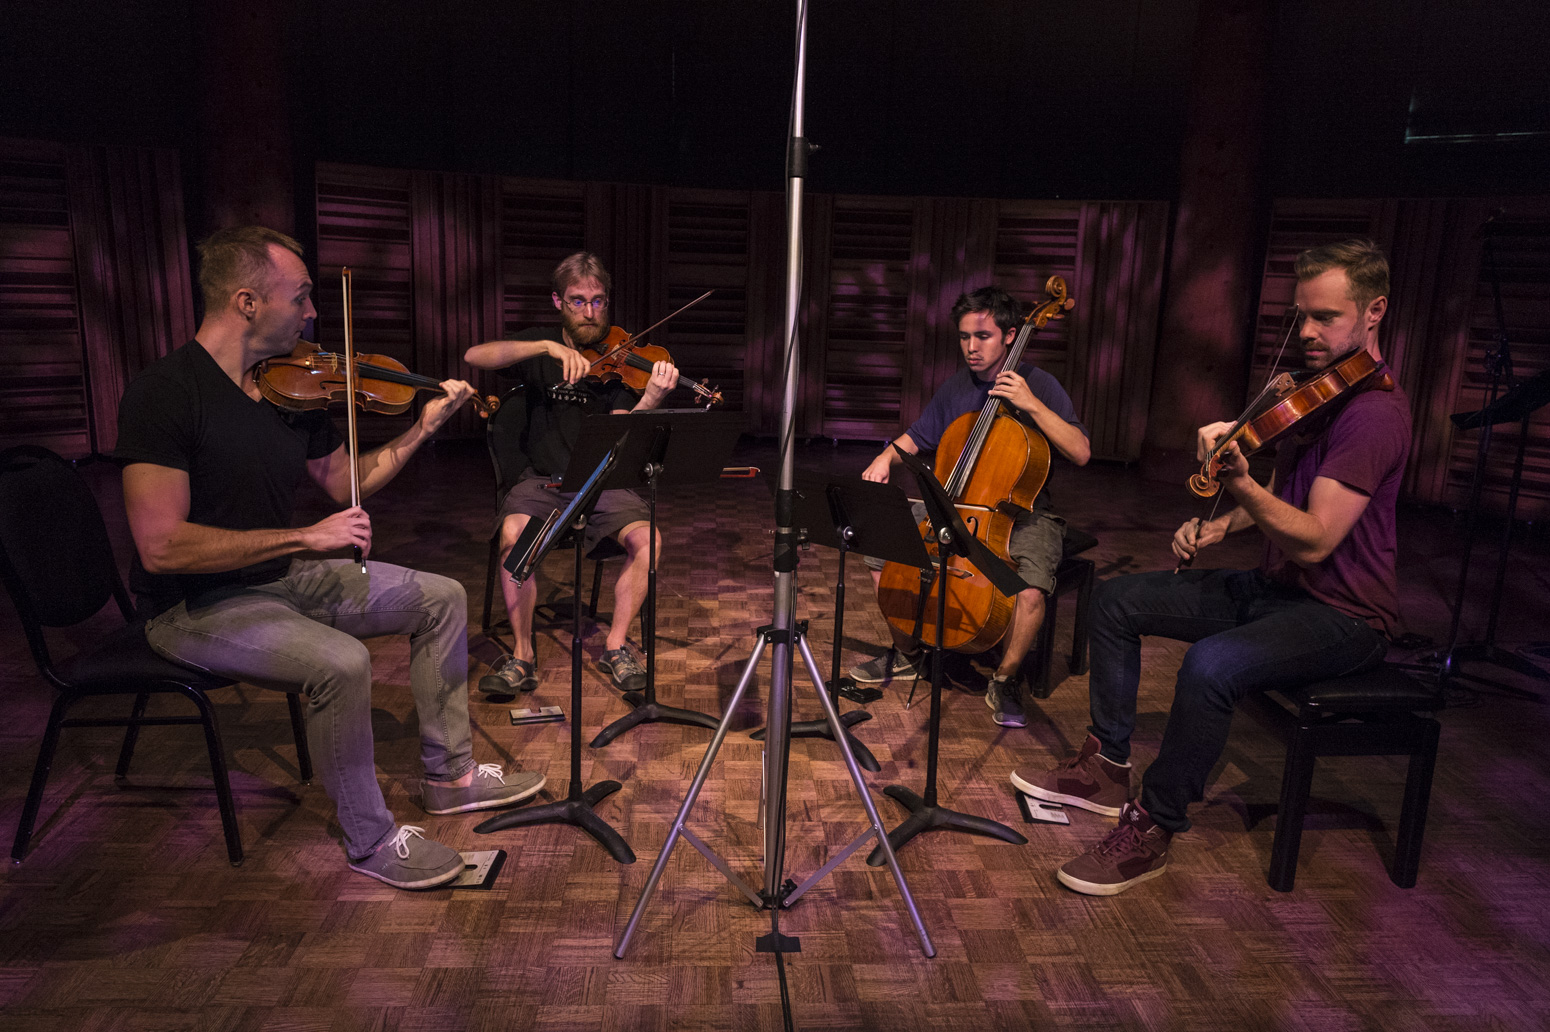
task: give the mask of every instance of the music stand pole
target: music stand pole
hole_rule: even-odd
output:
[[[801,950],[798,939],[779,932],[779,914],[788,901],[874,835],[883,841],[888,864],[928,958],[935,953],[875,809],[837,715],[824,693],[822,679],[795,619],[796,582],[799,537],[793,524],[795,410],[800,381],[797,327],[801,296],[801,246],[802,188],[810,148],[803,134],[807,0],[797,0],[796,69],[792,108],[792,133],[788,148],[788,215],[784,386],[780,438],[780,468],[776,504],[774,617],[770,625],[760,628],[757,643],[614,954],[621,959],[680,837],[686,838],[752,901],[770,910],[771,932],[756,939],[756,951],[775,953],[784,1009],[789,1007],[782,954]],[[784,829],[793,652],[799,649],[817,688],[853,781],[867,811],[872,826],[801,887],[782,885],[785,837]],[[743,696],[754,677],[766,645],[772,649],[772,662],[764,769],[766,786],[764,890],[756,895],[731,869],[683,826]]]
[[[573,613],[573,633],[571,649],[570,778],[567,797],[561,801],[501,813],[476,826],[474,831],[485,834],[507,828],[543,823],[566,823],[580,828],[596,839],[619,863],[634,863],[637,857],[623,837],[595,812],[596,803],[623,787],[619,781],[605,780],[584,790],[581,771],[582,663],[582,624],[581,587],[583,572],[583,534],[581,528],[602,489],[603,481],[616,456],[616,449],[604,456],[589,482],[567,508],[564,522],[574,524]],[[526,549],[514,546],[507,568],[526,570],[530,575],[559,535],[554,533],[548,541],[536,540]]]
[[[937,794],[937,773],[940,730],[946,596],[949,588],[948,565],[953,555],[964,557],[1004,595],[1013,596],[1026,585],[1000,559],[969,532],[946,493],[919,458],[894,446],[901,459],[917,479],[938,546],[938,561],[934,575],[937,585],[936,629],[932,660],[931,708],[928,720],[928,750],[925,793],[921,796],[900,785],[890,785],[883,791],[909,811],[909,816],[887,837],[895,852],[923,831],[954,830],[986,835],[1019,845],[1028,842],[1024,836],[1000,822],[939,806]],[[870,866],[881,866],[887,859],[880,847],[870,854],[867,861]],[[929,591],[929,585],[923,582],[923,591]]]

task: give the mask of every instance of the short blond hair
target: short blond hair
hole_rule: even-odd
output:
[[[592,253],[583,251],[572,254],[561,262],[554,271],[552,280],[554,293],[562,297],[569,286],[575,283],[589,278],[596,279],[602,287],[605,294],[611,292],[611,277],[600,260]]]
[[[1308,249],[1297,256],[1295,263],[1295,273],[1299,282],[1306,282],[1334,268],[1343,268],[1347,275],[1349,295],[1356,304],[1358,313],[1363,312],[1375,298],[1388,295],[1390,287],[1390,274],[1387,259],[1373,240],[1358,238]]]
[[[301,244],[290,236],[262,226],[251,225],[226,228],[213,233],[196,246],[200,261],[199,282],[206,312],[213,312],[224,306],[234,290],[247,285],[264,297],[263,287],[273,263],[268,250],[270,245],[280,246],[301,258],[305,256]]]

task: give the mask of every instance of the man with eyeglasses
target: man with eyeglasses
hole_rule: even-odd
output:
[[[548,486],[564,474],[584,416],[593,412],[643,411],[657,408],[677,383],[678,371],[670,361],[656,362],[643,395],[616,381],[587,392],[585,401],[560,400],[550,388],[563,384],[575,385],[590,369],[579,349],[595,347],[610,331],[608,308],[611,277],[595,255],[581,251],[563,260],[554,271],[552,301],[561,318],[558,336],[551,326],[524,330],[510,339],[485,342],[468,349],[464,360],[478,368],[496,370],[504,381],[525,386],[526,414],[520,440],[529,465],[502,501],[497,518],[503,562],[531,518],[543,519],[571,498]],[[590,553],[606,536],[616,539],[627,554],[615,584],[614,614],[601,659],[616,688],[624,693],[645,688],[645,669],[639,657],[628,647],[627,634],[645,598],[648,567],[649,514],[643,500],[632,490],[604,490],[586,526],[584,546]],[[513,633],[514,654],[501,659],[479,683],[480,690],[495,696],[534,690],[538,685],[531,630],[537,585],[531,577],[520,586],[502,577],[502,590]],[[654,545],[660,555],[660,534]]]

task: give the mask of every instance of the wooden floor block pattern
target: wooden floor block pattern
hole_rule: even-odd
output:
[[[114,733],[82,728],[64,736],[30,857],[0,876],[0,1029],[397,1030],[781,1029],[775,961],[753,947],[770,922],[682,841],[623,961],[611,956],[711,736],[706,729],[648,724],[583,757],[583,779],[624,782],[598,809],[633,844],[641,861],[622,867],[578,830],[556,824],[477,835],[481,815],[429,818],[418,810],[418,737],[403,639],[373,641],[378,774],[392,812],[458,850],[504,848],[509,857],[493,890],[402,893],[347,871],[331,802],[318,784],[299,785],[283,699],[245,685],[217,695],[247,862],[229,868],[202,751],[189,729],[148,728],[126,785],[113,783]],[[1405,773],[1399,760],[1362,757],[1319,767],[1295,893],[1279,895],[1265,885],[1281,759],[1276,741],[1246,723],[1237,729],[1166,875],[1113,900],[1076,896],[1055,883],[1053,869],[1106,834],[1112,821],[1073,810],[1070,826],[1024,825],[1006,779],[1017,765],[1050,765],[1079,744],[1086,726],[1086,677],[1070,677],[1057,656],[1055,694],[1031,704],[1027,730],[996,728],[983,701],[984,662],[957,661],[945,698],[939,785],[944,803],[1024,830],[1026,846],[940,831],[917,838],[899,857],[939,955],[924,959],[891,875],[854,855],[781,917],[803,947],[785,960],[797,1027],[805,1030],[1535,1028],[1550,1011],[1550,954],[1543,931],[1550,876],[1544,707],[1494,697],[1447,713],[1418,886],[1400,891],[1385,876]],[[662,701],[721,716],[773,607],[771,492],[760,480],[662,491],[657,670]],[[489,474],[477,449],[445,444],[423,454],[372,504],[376,557],[446,573],[482,599]],[[1194,513],[1181,488],[1148,483],[1125,469],[1062,470],[1056,496],[1073,522],[1098,536],[1098,576],[1167,566],[1166,536]],[[761,885],[760,742],[771,675],[765,655],[688,825],[753,885]],[[865,815],[833,742],[796,739],[790,755],[786,873],[800,881],[866,829]],[[856,731],[883,766],[866,780],[889,828],[902,818],[883,785],[923,788],[929,693],[893,683]],[[0,735],[0,828],[14,829],[49,700],[15,632],[0,638],[10,717]],[[539,801],[562,799],[568,787],[568,724],[510,726],[507,708],[472,696],[477,757],[547,774]],[[1446,519],[1405,513],[1404,606],[1412,630],[1446,631],[1441,591],[1455,541]],[[838,556],[815,547],[801,552],[797,611],[827,677]],[[1135,745],[1141,771],[1160,741],[1182,645],[1148,642]],[[873,655],[887,636],[863,565],[849,561],[843,666]],[[539,627],[540,689],[522,704],[570,706],[569,622]],[[585,640],[583,738],[629,710],[597,666],[604,635],[593,623]],[[1531,639],[1542,604],[1527,596],[1508,603],[1503,638]],[[804,453],[804,465],[856,471],[870,453],[821,445]],[[545,563],[541,597],[568,599],[569,555]],[[812,683],[798,666],[794,710],[799,720],[820,716]],[[1248,538],[1221,546],[1226,565],[1252,565],[1259,545]],[[475,632],[472,677],[496,654]],[[1542,580],[1550,562],[1530,546],[1524,566]],[[1069,643],[1071,604],[1061,606],[1057,643]],[[773,467],[769,450],[755,445],[747,460]]]

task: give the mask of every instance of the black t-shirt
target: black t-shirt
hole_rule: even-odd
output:
[[[228,377],[202,345],[194,341],[150,365],[131,382],[120,405],[118,443],[113,457],[122,465],[143,462],[188,472],[190,493],[189,523],[231,530],[276,529],[290,527],[296,489],[306,471],[306,462],[332,454],[343,439],[324,410],[289,411],[266,401],[255,401]],[[146,610],[157,613],[182,600],[231,583],[258,584],[276,580],[286,573],[291,560],[281,557],[231,571],[207,574],[150,575],[135,556],[130,583]]]
[[[534,471],[545,476],[559,476],[565,474],[572,449],[579,435],[582,419],[588,414],[633,408],[641,396],[621,382],[615,381],[588,390],[586,401],[559,401],[550,396],[549,387],[564,383],[562,363],[548,355],[541,355],[515,363],[500,370],[498,376],[507,383],[519,383],[525,387],[527,417],[520,444]],[[560,330],[556,327],[526,329],[510,338],[517,341],[560,340]]]

